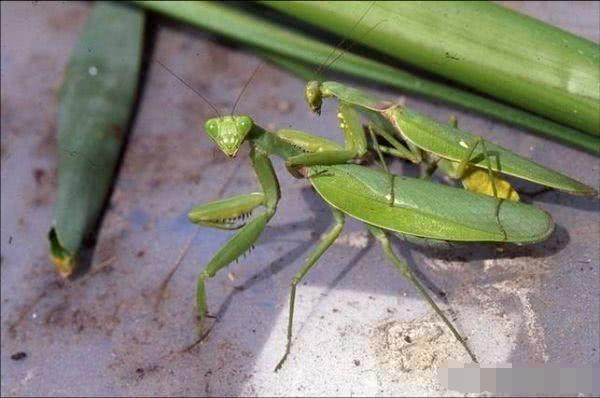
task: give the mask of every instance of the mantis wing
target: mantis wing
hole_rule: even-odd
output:
[[[412,110],[402,107],[394,107],[387,116],[402,136],[418,147],[450,160],[459,161],[464,158],[469,146],[473,145],[477,137],[472,134],[457,128],[436,122]],[[514,153],[507,149],[486,140],[485,145],[491,160],[491,168],[496,171],[540,184],[576,195],[595,195],[596,191],[592,188],[571,178]],[[482,147],[478,146],[470,157],[470,163],[485,169],[487,166]]]
[[[545,240],[552,232],[555,224],[547,212],[530,205],[509,201],[502,201],[499,206],[498,218],[496,219],[497,199],[460,189],[407,177],[398,176],[394,178],[395,201],[391,207],[389,201],[390,188],[388,175],[382,172],[357,165],[348,164],[331,166],[311,177],[311,182],[320,195],[331,205],[349,215],[366,223],[394,232],[428,238],[452,241],[474,241],[530,243]],[[313,170],[320,171],[315,166]]]
[[[445,159],[458,162],[466,156],[469,146],[473,144],[477,137],[469,132],[445,124],[439,123],[415,111],[403,106],[393,106],[388,102],[378,100],[360,90],[335,82],[325,82],[321,85],[324,96],[332,96],[356,106],[360,109],[366,109],[384,115],[405,140],[424,150],[435,154]],[[486,140],[485,145],[490,157],[492,169],[501,173],[507,174],[576,195],[597,195],[597,191],[593,188],[517,154],[507,149]],[[487,167],[481,145],[474,150],[469,162],[483,169]]]

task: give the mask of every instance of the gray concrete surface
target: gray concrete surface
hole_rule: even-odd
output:
[[[384,259],[375,244],[362,249],[347,238],[327,252],[299,290],[292,352],[285,367],[276,375],[272,370],[284,349],[289,281],[331,221],[329,210],[304,181],[291,179],[280,161],[275,161],[283,193],[280,208],[252,254],[208,282],[209,307],[219,318],[206,342],[184,351],[196,338],[194,297],[195,279],[212,254],[231,236],[228,232],[197,228],[188,222],[185,214],[194,205],[256,188],[245,150],[234,162],[215,152],[201,128],[211,109],[155,64],[150,65],[128,147],[94,253],[91,271],[74,281],[63,281],[53,270],[47,255],[46,233],[50,224],[56,177],[56,90],[66,61],[89,12],[89,3],[1,2],[1,125],[1,304],[1,395],[329,395],[333,396],[456,395],[438,384],[434,368],[447,358],[465,359],[461,348],[449,337],[420,297]],[[482,361],[578,364],[599,363],[600,261],[598,202],[557,193],[539,195],[533,202],[553,214],[558,229],[548,241],[531,246],[456,246],[441,250],[422,248],[397,239],[395,246],[433,287],[444,291],[455,320]],[[157,27],[153,57],[167,64],[226,110],[259,60],[249,52],[220,44],[207,34],[168,22]],[[252,116],[259,124],[270,127],[294,127],[340,140],[333,104],[327,105],[320,119],[310,114],[302,100],[303,82],[271,65],[264,65],[237,109]],[[467,113],[408,97],[407,103],[441,121],[457,112],[461,126],[597,187],[600,163],[592,156]],[[599,3],[531,3],[509,3],[515,8],[596,41],[600,40]],[[194,238],[190,250],[159,301],[160,285],[189,239]],[[408,351],[400,339],[404,332],[425,338]],[[346,237],[359,238],[362,225],[349,219],[344,232]],[[391,90],[378,92],[388,99],[402,94]],[[396,162],[395,171],[415,172]],[[10,359],[17,352],[27,353],[23,360]]]

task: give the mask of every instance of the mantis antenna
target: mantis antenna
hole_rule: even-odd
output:
[[[342,51],[337,55],[335,57],[331,62],[322,68],[320,66],[320,71],[328,68],[342,56],[352,48],[356,43],[357,42],[353,42],[343,51]],[[381,24],[387,21],[388,20],[381,20],[373,26],[366,31],[361,37],[361,39],[365,37],[372,31]]]
[[[321,75],[323,71],[329,68],[336,61],[343,55],[351,49],[357,43],[354,40],[346,49],[342,49],[342,45],[347,41],[348,41],[348,37],[346,37],[341,40],[329,54],[325,60],[315,71],[316,75]],[[352,32],[364,18],[369,12],[375,3],[375,1],[373,1],[358,20],[354,24],[350,30]],[[368,29],[360,38],[363,39],[377,27],[388,20],[383,19]],[[339,49],[341,50],[339,54],[329,62],[329,58]]]
[[[328,66],[327,63],[333,54],[340,48],[341,48],[348,39],[347,35],[338,43],[325,59],[319,66],[315,71],[316,75],[320,75],[322,70],[331,66],[337,59],[340,56],[338,55]],[[351,33],[364,18],[368,13],[376,2],[372,1],[367,8],[363,14],[354,24],[350,30]],[[340,53],[343,54],[343,51]]]
[[[194,88],[182,78],[180,77],[174,72],[165,65],[158,60],[154,60],[161,66],[168,72],[196,94],[201,98],[216,112],[219,117],[222,117],[221,113],[218,110],[212,103],[197,90]]]
[[[231,115],[232,117],[234,113],[238,103],[245,91],[262,65],[263,65],[264,61],[261,61],[255,68],[253,72],[249,78],[244,85],[233,106],[231,111]]]

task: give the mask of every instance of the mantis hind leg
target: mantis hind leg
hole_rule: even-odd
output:
[[[467,149],[463,158],[459,162],[452,177],[462,179],[465,175],[469,167],[469,163],[474,152],[478,145],[481,145],[482,149],[482,153],[484,157],[489,180],[490,180],[493,194],[494,197],[498,198],[498,191],[494,174],[492,169],[488,151],[485,144],[485,140],[481,137],[478,136],[470,143],[460,140],[460,145]]]
[[[455,337],[465,349],[473,361],[477,363],[477,358],[467,345],[465,339],[461,336],[427,292],[412,272],[407,263],[401,260],[395,255],[385,232],[381,229],[367,224],[367,226],[372,235],[380,242],[382,249],[387,258],[393,263],[395,267],[399,269],[403,276],[408,279],[441,318]]]
[[[499,197],[515,201],[519,201],[518,195],[509,182],[495,175],[491,167],[491,163],[484,139],[480,137],[476,137],[470,144],[463,141],[459,144],[468,149],[465,158],[461,159],[457,167],[446,171],[451,177],[460,179],[466,189],[490,195],[489,188],[491,187],[493,196],[497,198]],[[482,151],[486,164],[487,174],[478,167],[468,167],[470,158],[477,145],[482,145]],[[452,127],[457,128],[458,124],[457,118],[453,115],[450,119],[449,123]]]
[[[438,159],[435,169],[439,165],[443,172],[452,178],[459,179],[465,189],[499,198],[515,201],[519,201],[519,196],[509,182],[498,176],[498,174],[492,170],[490,159],[490,154],[487,149],[485,140],[480,137],[474,137],[468,140],[460,139],[459,145],[466,149],[462,158],[458,161],[452,161],[445,159]],[[476,165],[471,162],[471,158],[476,149],[480,144],[482,149],[480,154],[484,157],[485,165]],[[458,124],[456,117],[452,116],[448,124],[453,128],[457,128]]]
[[[276,373],[282,366],[290,352],[292,336],[293,317],[296,291],[296,286],[314,265],[322,255],[333,243],[339,235],[344,225],[344,214],[339,210],[332,208],[335,225],[325,234],[324,234],[316,248],[307,259],[302,268],[297,272],[292,281],[290,295],[290,304],[288,324],[287,335],[287,341],[285,353],[275,368]]]

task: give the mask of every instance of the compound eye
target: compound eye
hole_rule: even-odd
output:
[[[239,129],[244,130],[248,129],[250,126],[250,121],[246,118],[241,118],[237,120],[237,125]]]
[[[217,132],[218,127],[216,123],[214,122],[210,122],[206,124],[206,128],[208,132],[213,134]]]

